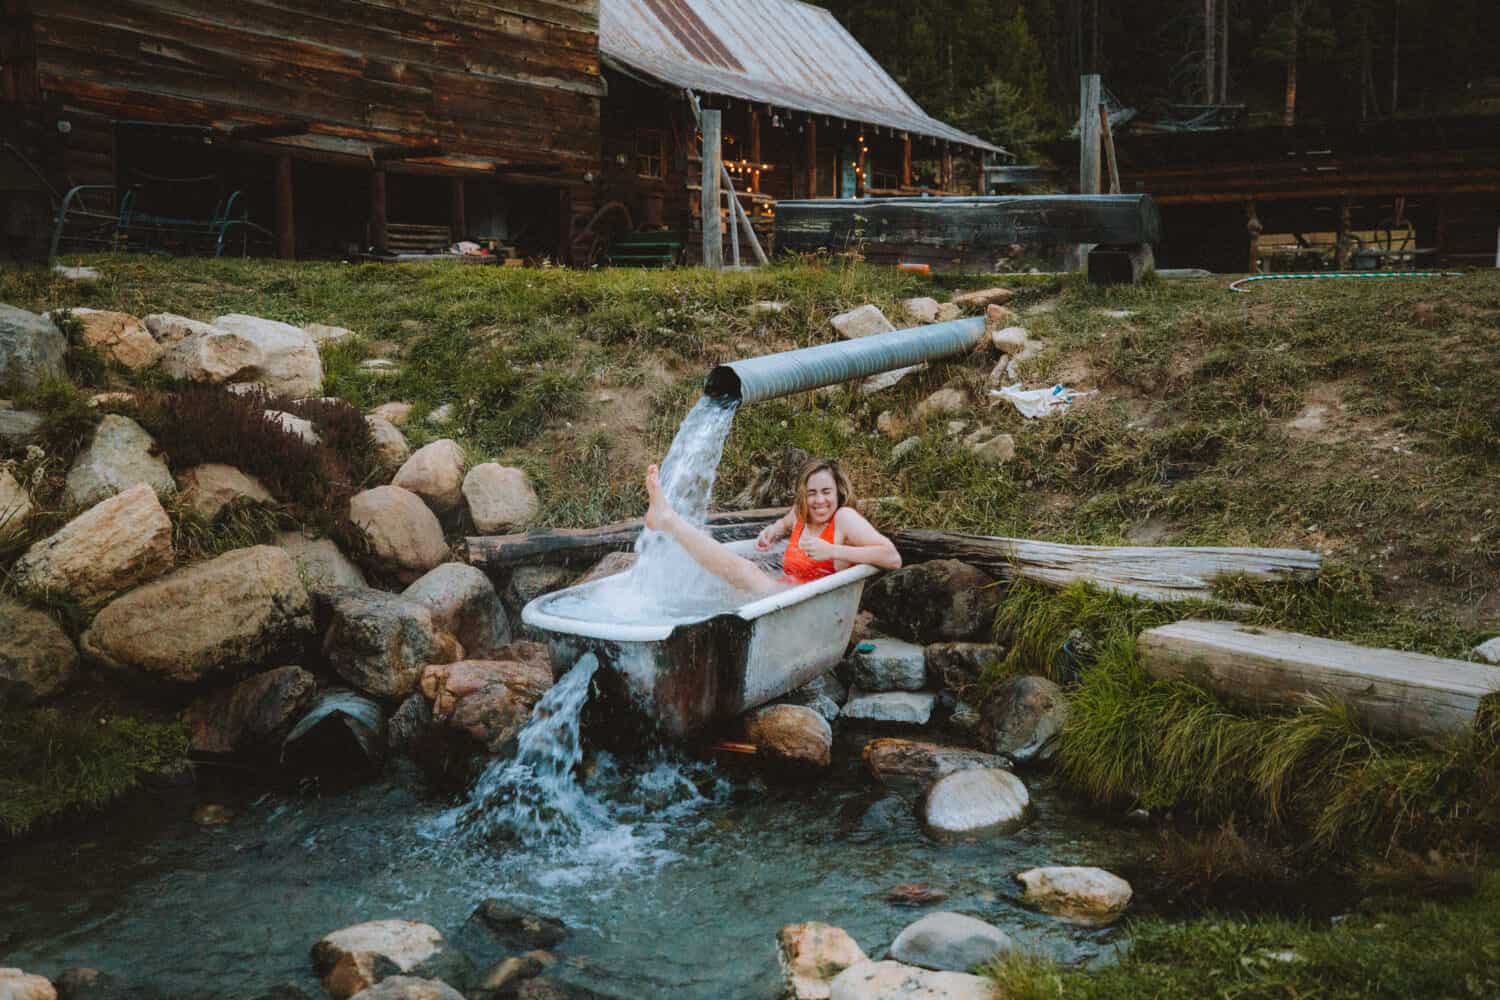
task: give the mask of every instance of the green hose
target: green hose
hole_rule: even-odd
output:
[[[1462,276],[1461,272],[1416,271],[1402,272],[1327,272],[1274,274],[1250,276],[1236,280],[1230,284],[1229,289],[1235,292],[1248,292],[1249,288],[1239,287],[1252,282],[1284,280],[1353,278],[1364,279],[1401,278],[1429,278]]]

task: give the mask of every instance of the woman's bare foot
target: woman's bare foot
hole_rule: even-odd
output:
[[[659,467],[652,463],[646,470],[645,483],[649,498],[649,505],[645,517],[645,525],[652,530],[664,531],[668,529],[669,524],[675,513],[662,492],[659,480]]]

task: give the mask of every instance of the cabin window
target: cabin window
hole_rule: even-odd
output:
[[[636,136],[636,152],[637,174],[643,177],[664,179],[666,175],[666,148],[665,133],[655,130],[639,130]]]

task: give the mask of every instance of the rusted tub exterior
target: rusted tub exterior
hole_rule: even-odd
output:
[[[635,706],[672,737],[686,737],[714,722],[731,719],[811,681],[838,663],[847,648],[865,581],[879,571],[873,566],[854,566],[813,582],[774,593],[731,611],[698,620],[647,624],[611,624],[552,614],[548,606],[564,595],[579,595],[608,581],[595,581],[537,598],[524,607],[521,621],[544,637],[556,666],[566,668],[585,652],[593,652],[623,685]],[[733,543],[735,548],[748,549],[754,541]]]

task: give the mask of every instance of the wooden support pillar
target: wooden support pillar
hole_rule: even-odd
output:
[[[705,268],[720,269],[723,265],[723,244],[719,204],[721,200],[719,178],[722,161],[721,111],[705,109],[701,112],[700,125],[702,136],[702,166],[700,200],[700,215],[702,231],[702,263]]]
[[[284,259],[296,259],[296,245],[292,159],[284,154],[277,157],[275,172],[276,251],[278,257]]]
[[[560,266],[571,266],[571,256],[573,225],[573,190],[567,186],[558,191],[558,208],[559,212],[557,261]]]
[[[954,188],[954,167],[951,147],[945,142],[943,146],[941,161],[941,169],[942,175],[941,182],[942,190],[946,193],[952,193]]]
[[[465,182],[463,176],[450,177],[450,241],[457,242],[464,239],[466,235],[466,221]]]
[[[861,132],[857,137],[858,147],[856,162],[855,187],[855,197],[863,197],[868,187],[866,175],[867,154],[868,148],[865,135]]]
[[[750,158],[752,162],[749,189],[752,193],[759,193],[761,189],[761,171],[760,167],[762,160],[761,125],[761,117],[759,111],[752,109],[749,114],[750,118]]]
[[[369,242],[375,252],[384,253],[388,248],[387,228],[386,174],[384,170],[373,170],[370,177],[369,200]]]
[[[817,196],[818,179],[817,166],[817,127],[815,118],[809,114],[806,126],[806,162],[807,198],[813,198]]]
[[[1101,183],[1100,156],[1100,120],[1099,111],[1101,91],[1101,77],[1097,74],[1088,74],[1081,78],[1080,121],[1080,160],[1079,193],[1087,195],[1100,193]]]
[[[903,133],[903,154],[901,184],[903,188],[910,188],[912,184],[911,168],[912,164],[912,145],[910,133]]]

